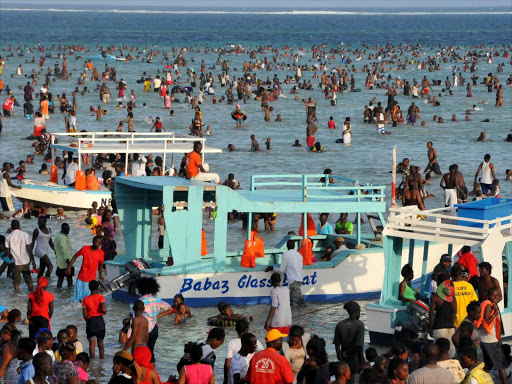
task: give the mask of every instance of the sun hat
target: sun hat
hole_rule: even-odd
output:
[[[265,337],[265,339],[267,342],[271,342],[276,340],[280,338],[286,337],[289,335],[281,333],[278,329],[270,329],[272,330],[268,331]]]
[[[454,293],[454,287],[450,280],[446,280],[438,286],[436,294],[442,299],[447,302],[451,302],[453,301]]]

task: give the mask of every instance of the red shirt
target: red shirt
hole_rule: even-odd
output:
[[[32,292],[30,292],[29,297],[32,303],[32,311],[30,317],[36,316],[40,316],[50,320],[48,312],[49,304],[54,301],[54,295],[44,290],[42,297],[38,302],[37,300],[35,291]]]
[[[4,101],[3,108],[5,110],[11,111],[13,107],[14,101],[10,98],[9,98]]]
[[[478,266],[478,261],[472,253],[473,252],[467,252],[459,257],[457,263],[461,265],[469,272],[470,278],[474,277],[475,276],[479,277]]]
[[[199,167],[202,163],[201,162],[201,156],[197,152],[193,151],[186,155],[185,161],[186,169],[186,177],[190,179],[191,178],[195,177],[199,172]]]
[[[290,364],[286,358],[278,353],[275,349],[268,347],[266,349],[255,354],[251,360],[249,369],[246,376],[245,380],[252,384],[276,384],[293,383],[295,379]]]
[[[84,246],[75,254],[78,256],[83,256],[83,260],[82,265],[80,271],[77,278],[84,282],[89,282],[96,279],[97,272],[98,270],[98,266],[103,264],[104,260],[104,254],[103,250],[99,249],[94,251],[91,246]]]
[[[328,122],[328,128],[333,129],[335,129],[335,121],[331,120]]]
[[[92,317],[102,316],[103,314],[104,313],[100,312],[101,304],[101,303],[105,303],[105,299],[103,295],[99,294],[93,294],[84,298],[82,302],[83,307],[87,309],[88,313],[88,315],[87,320],[91,318]]]

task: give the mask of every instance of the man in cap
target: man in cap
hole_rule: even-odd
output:
[[[436,292],[432,294],[430,310],[429,316],[431,333],[434,337],[434,342],[440,338],[445,338],[449,340],[450,344],[450,348],[448,354],[451,359],[455,354],[455,348],[452,342],[452,337],[455,333],[455,329],[454,325],[457,312],[457,302],[454,296],[454,287],[450,280],[448,274],[440,274],[437,281],[438,285]]]
[[[445,274],[449,274],[450,272],[452,259],[450,255],[448,254],[443,254],[440,259],[440,262],[434,268],[432,274],[431,289],[430,296],[437,291],[437,277],[440,275]]]
[[[294,375],[289,362],[285,357],[279,354],[282,347],[283,337],[289,336],[276,329],[272,329],[267,332],[265,339],[267,344],[266,349],[255,354],[251,360],[249,369],[245,379],[249,384],[290,384],[294,382]]]
[[[332,254],[331,259],[333,259],[336,255],[345,250],[348,250],[344,242],[344,238],[340,236],[335,239],[334,244],[336,248]]]

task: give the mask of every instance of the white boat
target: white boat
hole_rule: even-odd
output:
[[[109,279],[115,281],[126,272],[127,263],[135,259],[143,259],[149,267],[141,271],[141,276],[154,276],[161,286],[160,297],[172,303],[175,294],[182,293],[190,306],[216,305],[220,301],[236,304],[268,303],[270,299],[270,273],[264,272],[265,266],[279,264],[288,240],[294,240],[299,248],[304,236],[286,236],[274,247],[265,246],[263,258],[256,258],[254,268],[241,266],[242,251],[227,252],[227,214],[234,210],[248,213],[248,223],[252,222],[251,213],[297,214],[297,224],[309,212],[356,213],[358,221],[355,225],[353,235],[341,235],[352,249],[342,251],[329,261],[315,262],[304,267],[303,292],[306,301],[342,301],[354,299],[378,297],[384,280],[385,258],[382,244],[373,233],[368,236],[361,233],[361,213],[376,212],[383,223],[382,213],[386,210],[383,186],[361,185],[354,181],[341,177],[325,175],[252,175],[250,190],[232,190],[226,186],[214,185],[177,178],[151,178],[137,177],[116,179],[116,201],[125,241],[126,254],[116,256],[114,260],[106,262]],[[164,249],[151,248],[152,218],[151,211],[153,206],[166,206],[164,214],[165,224]],[[214,243],[212,253],[201,255],[201,232],[204,207],[211,207],[216,210],[213,233],[205,233]],[[318,260],[339,235],[311,235],[309,226],[303,231],[312,243],[312,250]],[[129,301],[134,301],[133,290],[127,285],[108,290],[116,298]],[[446,252],[446,246],[431,244],[431,251],[440,255]],[[411,250],[417,257],[422,250],[417,243]],[[433,260],[428,268],[433,268],[438,260]],[[418,261],[414,268],[420,268],[422,262]],[[323,176],[328,182],[317,182]],[[169,267],[170,255],[174,264]],[[287,285],[286,275],[282,284]],[[336,184],[329,183],[332,178]]]
[[[114,134],[110,132],[83,132],[79,133],[51,133],[51,145],[52,161],[57,151],[66,151],[74,154],[78,159],[78,169],[82,171],[82,155],[113,154],[124,154],[128,156],[135,154],[162,154],[165,173],[168,156],[171,160],[171,168],[174,168],[175,154],[184,154],[192,151],[194,142],[199,141],[203,142],[202,157],[203,163],[205,153],[222,153],[221,149],[206,146],[206,139],[193,137],[180,137],[171,132],[150,133],[118,132]],[[21,201],[33,202],[36,206],[59,207],[69,210],[81,210],[90,208],[92,203],[96,201],[99,206],[108,206],[111,201],[111,191],[105,188],[96,191],[86,190],[77,190],[73,187],[47,182],[42,182],[26,179],[21,182],[22,189],[11,188],[12,195]],[[128,162],[125,162],[125,173],[128,173]],[[90,164],[94,164],[93,157]],[[177,160],[181,162],[181,157]]]

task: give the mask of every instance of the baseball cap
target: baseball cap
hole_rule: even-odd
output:
[[[265,340],[268,342],[274,341],[280,338],[282,338],[288,336],[287,334],[284,334],[279,331],[280,330],[274,329],[270,329],[272,330],[268,331],[265,337]]]
[[[453,301],[454,291],[454,287],[450,280],[445,280],[444,282],[439,285],[436,292],[438,296],[442,299],[447,302],[451,302]]]
[[[441,257],[441,261],[447,261],[451,262],[452,260],[451,256],[447,254],[445,254]]]
[[[7,308],[6,306],[0,305],[0,313],[4,312]]]

